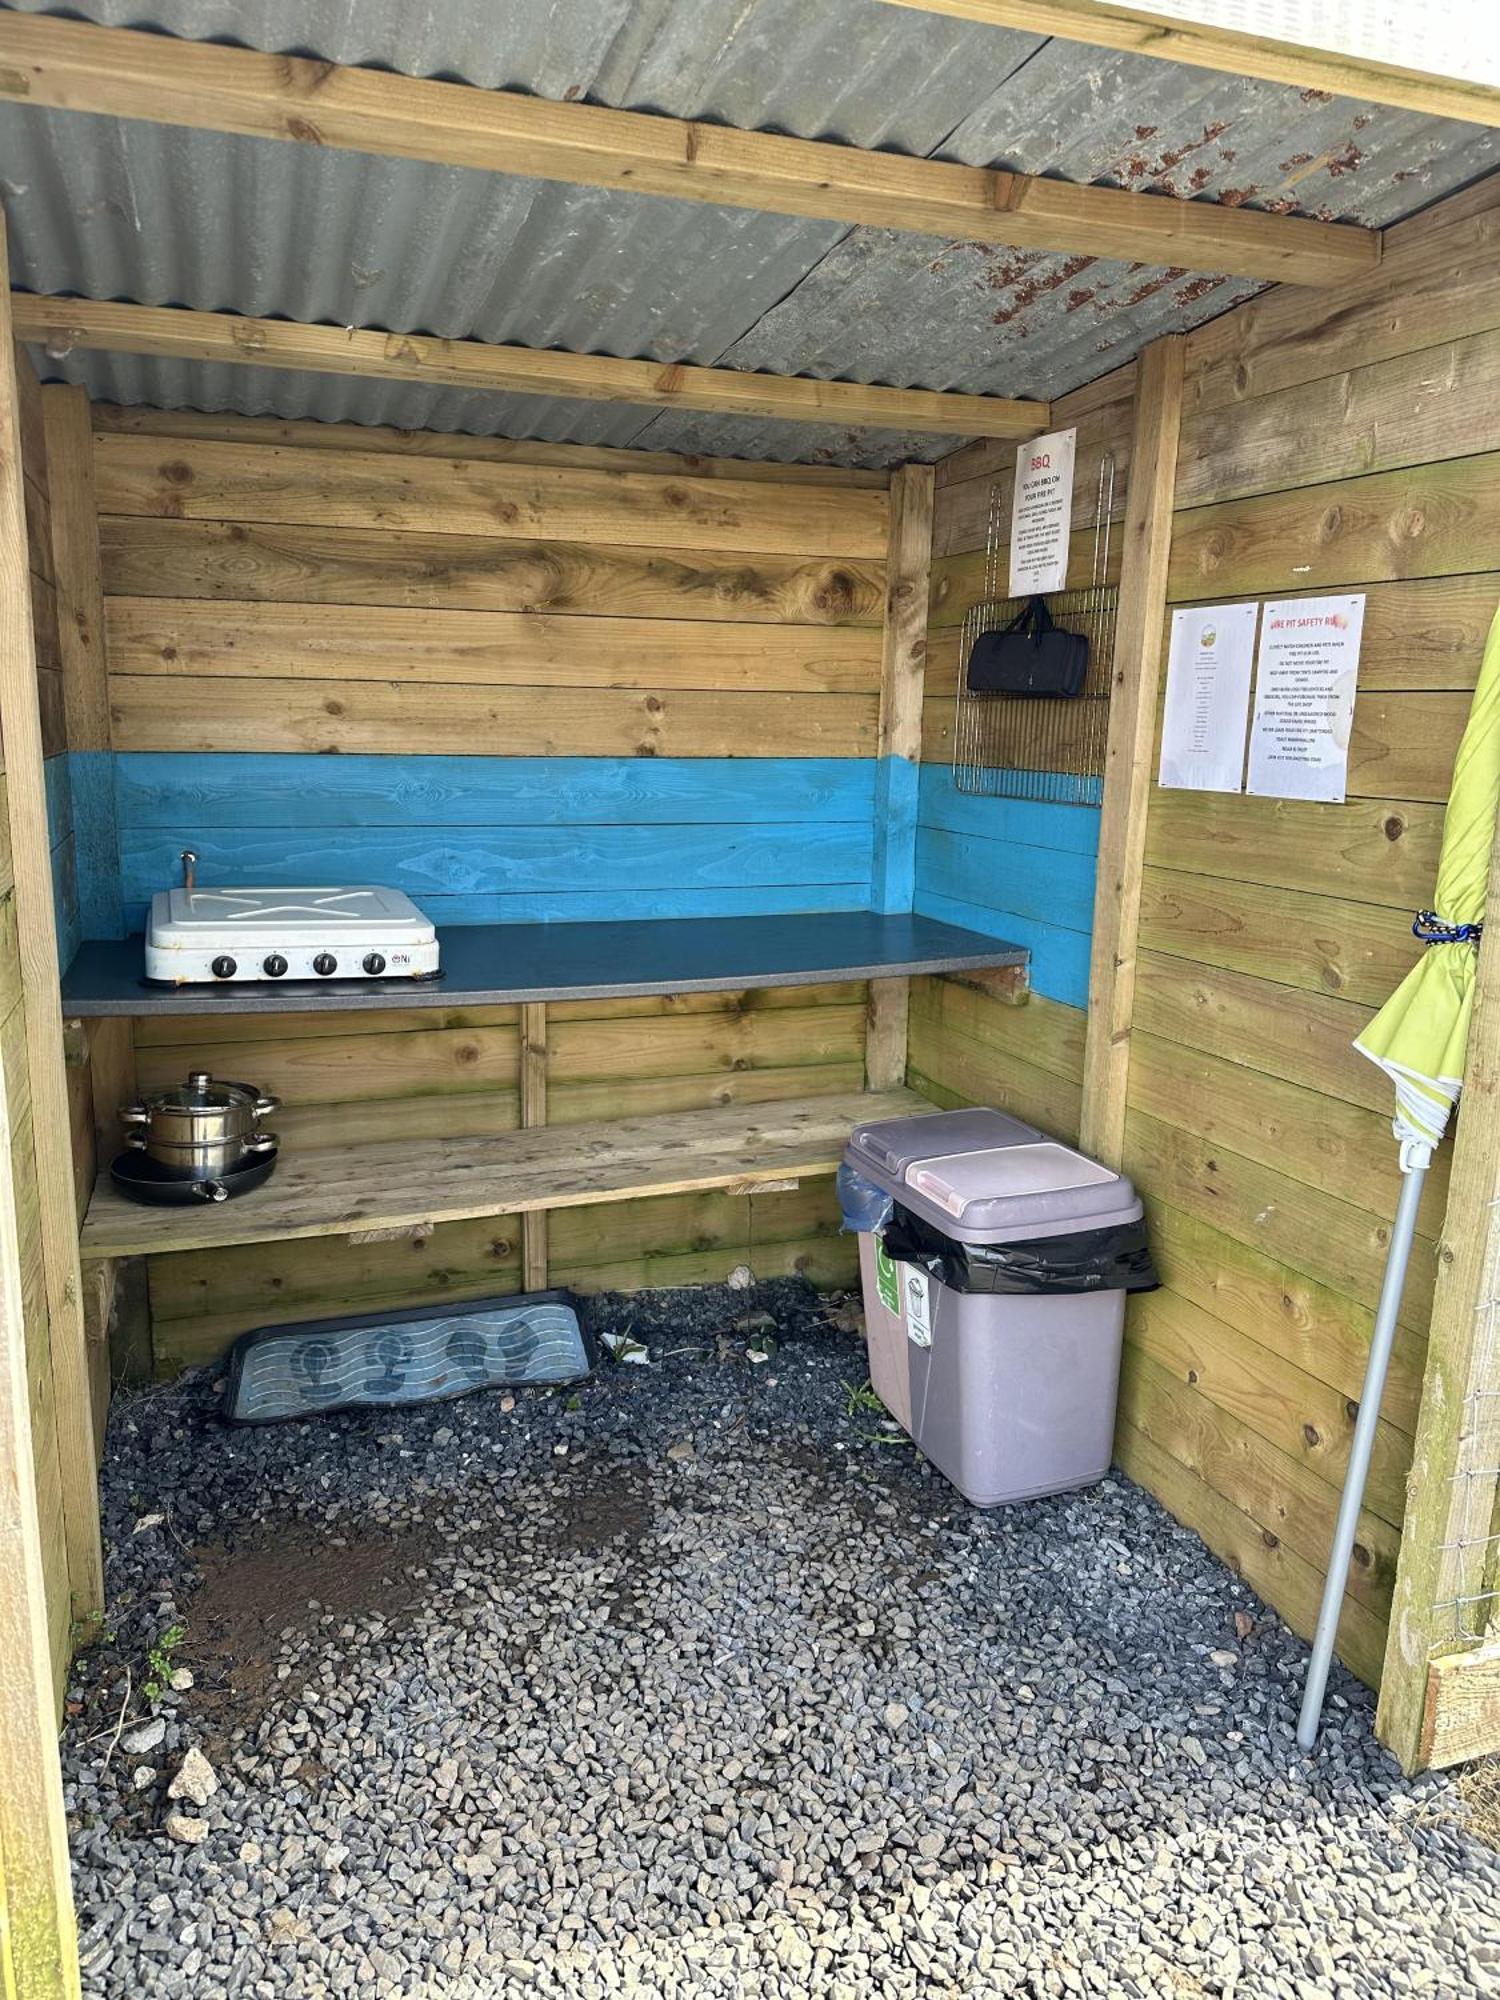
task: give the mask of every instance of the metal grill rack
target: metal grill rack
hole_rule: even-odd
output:
[[[1087,637],[1090,654],[1083,693],[1073,698],[1033,698],[969,690],[966,671],[975,642],[982,633],[1004,627],[1022,611],[1028,599],[998,596],[1003,500],[999,481],[992,490],[987,528],[984,596],[967,613],[962,626],[953,738],[953,773],[960,792],[1077,805],[1098,805],[1104,773],[1118,590],[1107,583],[1110,523],[1114,497],[1114,460],[1107,455],[1101,464],[1097,494],[1092,575],[1089,587],[1050,595],[1047,605],[1058,628]]]

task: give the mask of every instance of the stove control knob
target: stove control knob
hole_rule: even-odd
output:
[[[364,972],[372,977],[382,974],[386,967],[386,959],[378,952],[372,951],[365,956],[362,963]]]
[[[329,976],[337,971],[337,959],[331,954],[325,952],[317,955],[313,961],[313,971],[320,976]]]
[[[285,975],[288,969],[288,961],[282,954],[272,953],[265,958],[262,969],[266,976],[273,978],[279,978]]]
[[[221,979],[232,979],[237,971],[237,961],[231,956],[226,954],[215,957],[212,962],[211,969],[215,977]]]

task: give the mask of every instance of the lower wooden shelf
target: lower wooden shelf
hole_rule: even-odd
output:
[[[933,1109],[915,1092],[899,1089],[666,1114],[607,1122],[522,1130],[495,1137],[414,1141],[353,1147],[297,1148],[262,1188],[227,1202],[183,1208],[152,1208],[129,1201],[103,1175],[96,1187],[80,1237],[84,1258],[150,1255],[561,1208],[620,1198],[739,1187],[834,1172],[854,1125]]]

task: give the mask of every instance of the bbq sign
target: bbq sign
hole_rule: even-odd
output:
[[[1071,521],[1076,430],[1070,429],[1034,439],[1018,448],[1009,560],[1009,594],[1015,598],[1065,589]]]

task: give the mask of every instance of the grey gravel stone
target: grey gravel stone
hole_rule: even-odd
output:
[[[421,1408],[226,1433],[208,1373],[115,1401],[103,1474],[112,1634],[75,1663],[63,1749],[87,2000],[316,2000],[353,1990],[364,2000],[491,2000],[638,1995],[644,2000],[915,2000],[926,1993],[1115,2000],[1354,2000],[1493,1995],[1500,1958],[1500,1859],[1471,1833],[1449,1777],[1407,1783],[1373,1740],[1370,1695],[1338,1671],[1317,1759],[1299,1757],[1292,1736],[1307,1651],[1205,1547],[1117,1474],[1090,1492],[977,1514],[847,1394],[865,1375],[856,1311],[785,1283],[589,1302],[595,1325],[647,1350],[649,1366],[609,1364],[572,1392],[514,1391]],[[176,1623],[192,1681],[150,1722],[151,1763],[103,1754],[152,1643]],[[193,1770],[199,1752],[219,1784],[203,1814],[163,1813],[158,1772]],[[173,1531],[131,1532],[148,1509],[170,1515]]]
[[[168,1786],[168,1798],[184,1799],[202,1808],[219,1789],[217,1776],[208,1760],[195,1745],[187,1750],[177,1771]]]
[[[158,1716],[122,1735],[121,1747],[128,1755],[137,1756],[147,1754],[161,1746],[165,1738],[167,1726],[165,1718]]]

